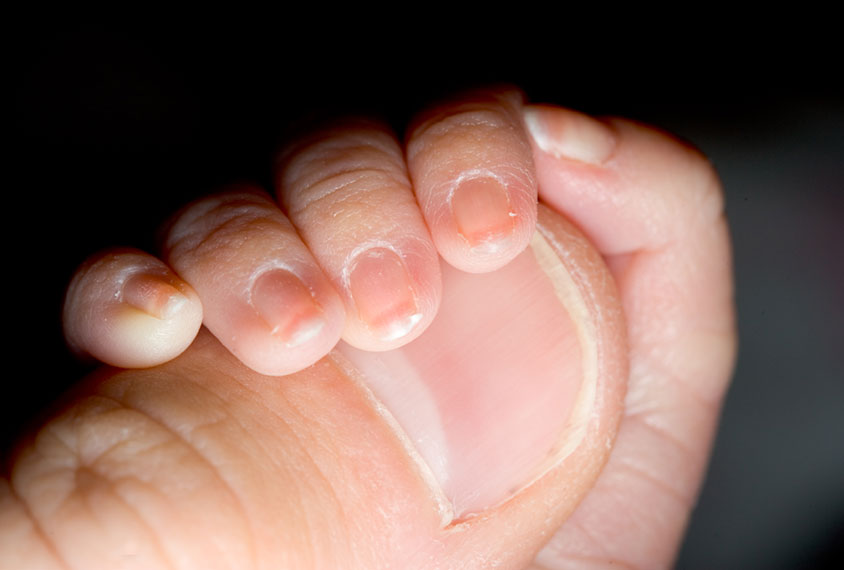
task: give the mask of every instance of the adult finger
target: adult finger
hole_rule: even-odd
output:
[[[720,407],[734,361],[736,342],[728,232],[720,183],[711,165],[698,151],[653,128],[620,119],[597,120],[572,111],[549,106],[528,107],[525,119],[531,131],[541,199],[576,222],[604,255],[618,283],[628,325],[631,364],[628,397],[616,447],[595,488],[538,559],[546,568],[599,567],[610,562],[657,569],[671,564],[701,482]]]
[[[477,276],[446,267],[445,306],[428,334],[394,352],[338,351],[281,381],[249,370],[205,331],[183,356],[153,370],[105,371],[74,393],[67,407],[18,449],[8,482],[0,480],[0,565],[95,568],[132,565],[139,568],[447,568],[521,568],[589,490],[609,453],[619,416],[626,375],[626,351],[621,313],[615,290],[597,253],[572,226],[546,209],[540,217],[540,231],[528,249],[502,270]]]

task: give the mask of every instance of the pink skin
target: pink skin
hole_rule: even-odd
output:
[[[282,149],[276,162],[276,193],[280,203],[343,300],[347,311],[342,339],[363,350],[387,350],[410,342],[424,331],[436,314],[441,294],[441,286],[437,253],[416,202],[400,145],[386,126],[365,119],[347,119],[315,130]]]
[[[419,115],[409,130],[407,149],[408,166],[420,206],[441,256],[456,268],[470,272],[484,272],[503,266],[525,248],[531,237],[535,223],[537,187],[529,140],[522,127],[522,96],[516,90],[477,92],[439,105]]]
[[[204,331],[181,357],[152,370],[112,372],[91,379],[68,399],[68,408],[21,445],[8,482],[0,485],[0,566],[112,568],[117,560],[137,560],[139,567],[194,567],[413,568],[592,568],[613,564],[636,568],[670,567],[699,484],[735,352],[728,243],[717,180],[701,155],[660,133],[625,121],[600,122],[556,107],[532,107],[502,139],[486,130],[523,111],[513,95],[494,92],[439,106],[420,116],[410,138],[430,136],[432,148],[409,151],[408,174],[421,207],[433,243],[448,265],[436,266],[439,311],[395,350],[375,353],[344,345],[313,365],[281,379],[254,372],[264,355],[234,356],[223,332],[219,342]],[[480,155],[466,125],[473,125],[516,153],[527,140],[530,178],[544,203],[538,214],[539,235],[525,251],[537,212],[522,214],[517,197],[507,197],[515,219],[512,238],[522,246],[473,249],[470,237],[500,235],[494,208],[469,221],[448,217],[454,196],[436,176],[461,178],[436,160],[438,147],[466,162],[468,172],[494,172],[494,150]],[[208,317],[217,293],[244,291],[236,279],[267,259],[261,231],[250,240],[212,241],[221,233],[205,201],[193,223],[184,220],[180,237],[197,235],[218,257],[235,243],[249,244],[251,254],[190,279]],[[309,245],[290,267],[319,267],[327,284],[306,288],[319,306],[351,311],[329,262]],[[267,228],[282,241],[293,235],[262,197],[241,199],[241,229]],[[78,321],[66,323],[80,349],[96,354],[97,328]],[[146,286],[130,287],[123,296],[153,312],[163,306]],[[68,298],[71,316],[75,307],[97,307],[97,287],[82,287]],[[182,275],[216,259],[171,254]],[[467,111],[451,139],[434,117]],[[342,334],[330,315],[314,342]],[[269,292],[302,291],[285,277],[268,285]],[[495,232],[469,231],[486,218]],[[484,275],[466,275],[453,267],[475,271],[500,270]],[[88,274],[107,284],[113,273]],[[289,330],[289,318],[268,330]],[[231,209],[216,209],[228,221]]]

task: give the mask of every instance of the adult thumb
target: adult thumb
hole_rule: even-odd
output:
[[[19,447],[0,489],[0,567],[31,568],[523,568],[590,489],[610,452],[621,409],[627,370],[624,327],[614,285],[599,255],[574,227],[540,205],[539,229],[529,248],[505,268],[488,275],[469,275],[445,268],[443,308],[429,331],[399,351],[366,353],[342,345],[316,365],[287,377],[265,377],[243,366],[209,334],[202,333],[192,347],[176,360],[149,370],[103,370],[69,395],[65,407]]]

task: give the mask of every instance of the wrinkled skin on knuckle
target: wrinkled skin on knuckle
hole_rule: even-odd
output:
[[[303,137],[301,141],[284,149],[276,162],[276,180],[281,190],[280,197],[285,207],[289,207],[294,195],[297,202],[301,200],[310,201],[308,195],[323,185],[331,187],[330,181],[336,177],[343,181],[343,175],[371,171],[379,171],[385,176],[406,182],[402,152],[395,137],[386,125],[365,119],[343,121],[339,126],[318,130]]]
[[[167,547],[167,540],[181,516],[175,501],[168,497],[167,487],[185,492],[201,478],[171,479],[167,471],[180,471],[179,475],[192,474],[190,451],[184,444],[145,415],[109,397],[90,395],[77,401],[73,406],[54,418],[36,433],[30,444],[19,452],[11,478],[13,486],[44,535],[50,538],[50,547],[68,568],[107,568],[127,556],[152,567],[166,567],[180,554]],[[149,469],[151,465],[182,465],[182,470]]]
[[[297,199],[295,207],[289,209],[291,215],[295,217],[301,225],[334,219],[349,211],[355,211],[360,215],[373,214],[372,205],[378,203],[378,192],[385,192],[395,195],[395,189],[410,186],[405,177],[387,169],[372,168],[364,166],[341,172],[315,182]]]
[[[409,142],[423,138],[430,133],[435,135],[446,133],[454,126],[464,124],[471,126],[506,126],[513,122],[521,123],[520,111],[525,99],[524,94],[517,88],[506,86],[496,88],[477,90],[459,94],[453,98],[438,103],[419,113],[410,124],[407,132],[410,137]]]
[[[170,226],[163,248],[169,257],[179,257],[191,255],[196,249],[208,244],[225,243],[225,239],[236,236],[239,229],[246,227],[254,220],[267,219],[272,215],[272,205],[267,198],[257,193],[245,192],[224,192],[204,198],[187,206]],[[219,236],[224,239],[216,240],[214,236]]]
[[[448,161],[451,150],[459,149],[465,154],[468,148],[480,153],[482,149],[508,144],[520,137],[516,125],[520,123],[507,110],[492,104],[468,104],[456,109],[444,111],[420,125],[408,145],[408,158],[412,161],[424,153],[434,160]],[[525,150],[530,151],[526,145]]]
[[[242,398],[255,398],[243,392],[235,364],[223,362],[212,372],[203,356],[220,357],[220,349],[154,371],[132,371],[115,374],[44,425],[17,455],[10,482],[35,522],[51,539],[50,549],[70,568],[112,568],[128,555],[143,568],[257,568],[268,562],[286,567],[317,568],[325,560],[342,560],[350,552],[342,538],[355,523],[346,519],[335,488],[337,473],[322,472],[320,463],[309,454],[321,445],[302,435],[315,431],[305,413],[292,407],[267,413],[266,429],[260,432],[245,424]],[[325,544],[325,537],[333,537],[334,543]],[[263,415],[259,408],[251,414]]]

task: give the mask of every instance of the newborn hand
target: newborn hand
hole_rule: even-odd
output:
[[[428,109],[411,125],[404,150],[384,125],[358,118],[314,128],[282,149],[276,165],[276,202],[256,187],[237,187],[189,205],[170,224],[161,261],[141,252],[113,251],[93,259],[78,272],[68,292],[64,322],[70,344],[118,367],[145,367],[176,359],[150,370],[106,370],[81,388],[67,407],[20,449],[8,483],[0,487],[0,561],[13,567],[370,568],[600,567],[612,563],[647,568],[670,566],[700,482],[735,349],[728,244],[718,180],[700,154],[653,130],[623,120],[598,121],[564,109],[523,105],[517,91],[480,92]],[[202,320],[210,332],[193,341]]]
[[[110,364],[126,367],[150,366],[164,362],[189,345],[199,326],[200,300],[206,327],[246,365],[263,374],[284,375],[305,368],[327,354],[341,337],[352,346],[373,352],[401,347],[419,336],[432,321],[440,305],[442,285],[438,255],[462,272],[487,272],[504,266],[527,246],[536,223],[537,184],[531,147],[522,119],[520,94],[515,91],[483,92],[430,109],[411,127],[404,150],[388,126],[365,119],[346,119],[315,127],[286,146],[276,158],[276,201],[252,185],[233,188],[190,205],[173,221],[164,241],[163,263],[142,254],[113,252],[92,260],[72,281],[66,305],[66,334],[72,345]]]

